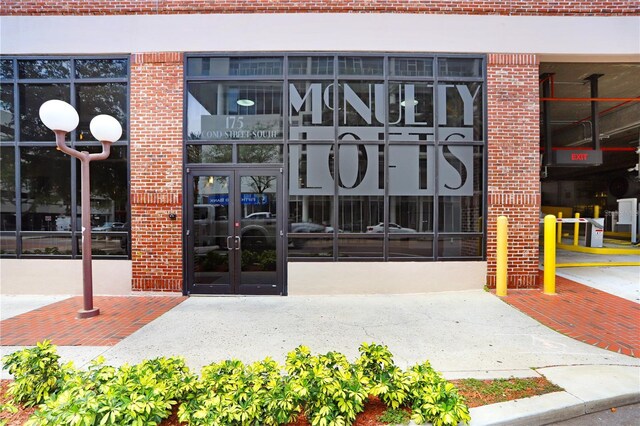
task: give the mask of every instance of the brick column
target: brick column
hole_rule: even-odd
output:
[[[133,290],[158,291],[182,291],[182,175],[183,81],[183,55],[178,52],[140,53],[132,55],[131,66],[130,100],[131,156],[131,183],[132,283]],[[169,214],[176,214],[176,220],[170,220]]]
[[[509,231],[508,288],[534,287],[538,285],[539,225],[540,197],[539,108],[539,63],[536,55],[518,54],[489,54],[487,60],[488,132],[488,189],[487,258],[488,264],[487,285],[495,288],[496,276],[496,221],[498,216],[505,215],[509,220]]]

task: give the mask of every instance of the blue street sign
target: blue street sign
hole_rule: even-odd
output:
[[[241,201],[242,205],[261,205],[268,204],[268,196],[264,194],[242,194]]]
[[[209,195],[208,198],[208,204],[228,205],[229,201],[229,195],[218,194],[216,195]]]
[[[265,205],[269,202],[267,194],[241,194],[241,204],[246,205]],[[218,194],[216,195],[211,195],[207,196],[207,200],[208,204],[225,205],[229,205],[229,196],[224,194]]]

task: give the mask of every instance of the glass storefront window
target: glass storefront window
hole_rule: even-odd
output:
[[[16,232],[0,232],[0,255],[9,255],[7,256],[15,255],[17,251],[16,240],[17,242]]]
[[[57,232],[38,233],[28,232],[23,232],[21,240],[22,246],[22,255],[41,256],[70,256],[72,253],[72,245],[73,241],[71,233]]]
[[[209,58],[195,57],[187,59],[187,154],[189,163],[200,163],[203,148],[188,144],[189,140],[226,141],[231,163],[278,164],[284,160],[288,174],[288,257],[297,260],[421,260],[469,258],[482,258],[484,239],[484,194],[485,118],[484,58],[445,55],[377,56],[322,53],[283,55],[280,62],[270,58],[249,57]],[[236,124],[246,125],[248,115],[275,114],[285,127],[278,127],[285,159],[274,146],[258,143],[246,133],[234,133]],[[256,104],[250,89],[261,86],[272,87],[273,108],[263,108],[263,114],[251,110]],[[278,75],[280,63],[287,65],[282,76]],[[274,155],[257,155],[264,147]],[[275,107],[276,100],[284,105],[280,110]]]
[[[2,83],[0,86],[0,141],[13,141],[15,137],[15,123],[14,86],[12,83],[6,84]]]
[[[389,258],[397,260],[421,260],[428,259],[433,257],[433,237],[428,235],[415,235],[408,233],[397,233],[389,235]]]
[[[35,59],[33,60],[18,60],[18,68],[19,78],[24,79],[58,79],[69,78],[70,76],[71,60]]]
[[[355,235],[346,235],[340,234],[338,237],[338,259],[357,258],[372,260],[382,260],[383,258],[384,239],[382,237],[378,238],[373,238]]]
[[[483,232],[483,174],[482,170],[483,152],[482,147],[462,146],[445,146],[441,147],[440,166],[442,170],[441,175],[439,204],[439,231],[444,232]]]
[[[77,78],[126,78],[128,74],[128,61],[123,59],[79,59],[75,61],[75,72]]]
[[[232,145],[222,144],[200,145],[191,144],[187,146],[187,161],[190,163],[232,163],[232,151],[233,147]]]
[[[333,197],[307,195],[305,196],[290,196],[289,201],[289,217],[288,232],[291,234],[316,234],[331,233],[334,231],[333,208]]]
[[[482,77],[482,60],[477,58],[450,58],[442,57],[438,59],[438,74],[442,77]]]
[[[438,239],[438,256],[441,258],[480,258],[483,254],[483,240],[482,236],[463,236],[448,235],[442,236]]]
[[[280,77],[283,75],[283,59],[279,57],[193,57],[187,59],[187,71],[189,76],[256,76],[265,77],[269,76]]]
[[[390,82],[388,99],[389,107],[389,139],[393,141],[434,141],[434,94],[433,83],[419,82]]]
[[[55,136],[51,130],[44,126],[39,117],[39,108],[46,101],[54,99],[62,100],[66,102],[70,102],[70,88],[69,84],[19,84],[20,120],[20,137],[21,141],[44,141],[55,142]]]
[[[338,61],[339,65],[339,76],[362,76],[364,75],[369,76],[382,76],[384,73],[384,62],[382,57],[369,57],[347,56],[345,57],[339,57]]]
[[[127,204],[128,200],[127,165],[127,148],[116,144],[112,145],[109,158],[91,163],[91,192],[90,196],[91,208],[91,222],[92,230],[98,232],[123,232],[128,230]],[[81,213],[81,190],[80,173],[76,173],[76,189],[77,211]],[[92,153],[98,153],[102,151],[101,146],[76,146],[77,150]],[[80,168],[80,161],[76,159],[78,171]]]
[[[71,211],[71,163],[69,157],[60,153],[53,147],[21,147],[20,152],[22,201],[21,199],[22,225],[22,231],[65,231],[69,230]]]
[[[290,76],[332,76],[334,72],[334,61],[333,57],[302,56],[303,57],[289,57],[288,62],[288,71]]]
[[[265,164],[272,163],[282,163],[283,159],[282,146],[273,144],[247,144],[247,145],[238,145],[238,163],[244,163]]]
[[[0,59],[0,79],[12,79],[14,75],[13,66],[13,61],[11,60],[4,59]]]
[[[187,137],[191,140],[281,140],[283,136],[282,83],[260,82],[196,82],[188,84],[187,117]]]
[[[11,147],[0,146],[0,231],[16,231],[16,203],[15,180],[15,148]]]
[[[108,114],[115,118],[122,125],[123,133],[120,140],[128,140],[127,129],[127,121],[128,117],[127,110],[127,83],[102,83],[100,84],[80,84],[76,85],[76,108],[79,115],[80,121],[76,130],[78,141],[96,141],[91,133],[89,127],[90,122],[93,117],[102,114]]]
[[[128,58],[45,58],[3,57],[0,61],[0,219],[1,244],[0,254],[21,257],[78,257],[80,229],[80,166],[75,159],[56,150],[54,133],[43,124],[39,117],[39,109],[44,102],[55,99],[70,103],[78,112],[80,121],[77,128],[66,135],[67,144],[81,150],[95,153],[103,151],[89,131],[89,122],[96,115],[109,113],[119,121],[123,129],[123,136],[112,148],[108,159],[91,163],[92,220],[100,237],[93,237],[98,248],[106,242],[115,248],[108,252],[102,249],[102,254],[126,257],[129,243],[129,225],[128,102]]]
[[[380,196],[340,196],[338,199],[339,216],[338,223],[339,228],[345,232],[352,233],[369,233],[374,234],[383,232],[384,216],[384,198]]]
[[[332,81],[297,81],[289,83],[289,100],[288,104],[289,122],[289,140],[333,140],[335,136],[335,130],[333,124],[333,113],[334,85]]]
[[[333,237],[304,236],[298,235],[290,235],[289,240],[288,256],[292,258],[317,259],[333,259]]]
[[[389,197],[390,211],[389,219],[390,223],[389,233],[400,232],[416,232],[420,233],[433,231],[434,209],[432,196],[426,197],[405,196],[401,197]],[[391,224],[399,225],[392,227]]]
[[[338,106],[339,110],[339,140],[353,140],[384,141],[384,124],[386,120],[384,86],[383,82],[359,81],[344,81],[339,84]]]
[[[410,58],[401,57],[397,58],[389,58],[390,66],[390,75],[393,77],[433,77],[433,58]]]
[[[482,83],[476,82],[471,83],[459,82],[451,82],[449,83],[441,83],[437,85],[439,103],[437,110],[439,138],[442,141],[482,141],[484,132],[483,121],[483,96]]]

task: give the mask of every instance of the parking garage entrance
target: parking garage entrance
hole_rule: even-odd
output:
[[[187,263],[186,274],[188,294],[241,294],[280,295],[284,292],[283,253],[284,230],[282,224],[281,203],[282,174],[280,168],[239,168],[217,169],[187,170],[187,200],[186,231]]]

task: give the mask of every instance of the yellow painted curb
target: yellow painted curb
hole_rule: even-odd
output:
[[[557,263],[556,266],[557,268],[578,267],[605,267],[628,266],[640,266],[640,262],[591,262],[589,263]]]
[[[640,255],[640,250],[636,248],[595,248],[578,246],[559,244],[557,246],[558,249],[583,253],[598,254],[621,255]]]

